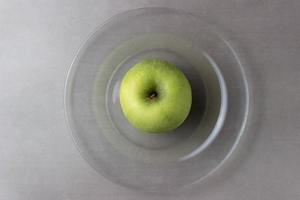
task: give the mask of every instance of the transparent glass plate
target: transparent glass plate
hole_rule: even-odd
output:
[[[245,125],[249,108],[249,96],[247,83],[242,66],[235,52],[228,41],[224,39],[220,32],[194,15],[180,11],[166,8],[142,8],[120,14],[110,19],[96,30],[88,39],[80,49],[69,71],[66,84],[65,99],[66,117],[76,145],[83,156],[95,170],[113,182],[136,189],[154,192],[165,192],[177,190],[202,181],[208,177],[224,163],[233,151],[239,140]],[[185,73],[191,84],[193,95],[193,102],[190,114],[185,122],[178,129],[166,134],[148,134],[135,129],[128,123],[121,112],[119,100],[119,86],[123,76],[130,67],[143,58],[155,58],[167,60],[175,64]]]

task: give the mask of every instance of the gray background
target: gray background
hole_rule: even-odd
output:
[[[0,0],[0,200],[7,200],[45,200],[52,199],[67,200],[126,199],[131,200],[146,199],[192,199],[215,200],[233,199],[246,200],[267,200],[300,199],[300,111],[300,0],[255,0],[251,1],[243,0],[155,0],[97,0],[52,0],[44,1],[30,0],[26,1]],[[239,46],[241,55],[245,61],[253,93],[253,109],[246,134],[233,158],[205,184],[182,193],[170,196],[140,193],[117,186],[101,177],[81,158],[74,145],[65,125],[63,103],[64,84],[67,71],[80,45],[97,25],[109,17],[122,11],[145,6],[164,6],[182,9],[197,13],[212,23],[224,28],[230,35],[231,39]]]

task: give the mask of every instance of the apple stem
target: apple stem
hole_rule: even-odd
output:
[[[158,95],[155,91],[151,93],[149,97],[151,100],[155,99]]]

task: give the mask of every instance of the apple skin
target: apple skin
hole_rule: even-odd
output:
[[[123,78],[120,89],[120,102],[122,111],[128,121],[136,128],[148,133],[163,133],[168,132],[178,127],[182,124],[189,114],[192,102],[192,95],[190,83],[184,74],[174,65],[166,61],[154,59],[149,60],[143,60],[136,64],[131,68],[128,71]]]

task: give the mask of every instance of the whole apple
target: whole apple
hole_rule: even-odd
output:
[[[151,59],[153,60],[143,60],[131,67],[125,75],[121,83],[120,92],[120,102],[123,113],[129,122],[136,128],[146,132],[155,133],[162,133],[170,131],[176,128],[182,124],[189,114],[192,102],[192,95],[190,83],[184,74],[175,65],[163,60]]]

